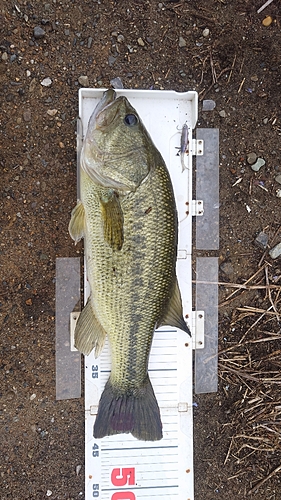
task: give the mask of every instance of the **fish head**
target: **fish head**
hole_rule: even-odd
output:
[[[129,102],[125,96],[116,97],[116,93],[112,88],[105,92],[103,97],[96,107],[89,121],[88,128],[81,155],[81,165],[84,170],[94,182],[102,186],[124,191],[135,191],[140,184],[146,179],[152,167],[156,149],[138,114]]]

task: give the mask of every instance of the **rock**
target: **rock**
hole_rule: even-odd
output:
[[[281,183],[281,174],[279,174],[275,177],[275,181],[279,183],[280,185]]]
[[[87,43],[87,47],[90,49],[92,45],[93,39],[92,37],[89,37]]]
[[[143,46],[145,46],[145,44],[142,38],[140,36],[137,41],[138,45]]]
[[[202,35],[203,33],[203,37],[207,37],[205,38],[209,37],[210,31],[208,28],[206,28],[204,29]]]
[[[28,109],[24,111],[23,114],[23,118],[25,122],[27,122],[31,121],[31,111],[32,110]]]
[[[248,164],[252,165],[253,164],[255,163],[257,159],[257,155],[254,153],[249,153],[247,157],[247,160]]]
[[[229,276],[233,274],[234,272],[234,270],[232,264],[229,262],[225,261],[220,265],[220,269],[225,275]]]
[[[203,111],[212,111],[216,106],[216,105],[215,101],[211,100],[203,100],[202,112]]]
[[[261,231],[255,239],[255,242],[256,246],[257,246],[263,250],[265,250],[267,248],[268,242],[268,235],[266,233],[262,232]]]
[[[186,46],[186,42],[182,36],[180,36],[179,39],[179,47],[181,47],[181,48]]]
[[[277,189],[279,190],[276,190],[276,197],[281,198],[281,189]]]
[[[58,111],[57,109],[48,109],[47,112],[48,115],[52,117],[56,115]]]
[[[269,252],[270,257],[273,259],[275,259],[281,255],[281,243],[278,243],[277,245],[272,248]]]
[[[226,114],[225,110],[221,110],[219,113],[219,114],[222,118],[226,118],[227,115]]]
[[[27,77],[31,76],[31,74],[30,70],[26,70],[26,75]]]
[[[44,38],[44,37],[46,33],[40,26],[36,26],[33,31],[34,37],[35,39],[39,39]]]
[[[259,171],[261,167],[265,165],[265,160],[261,158],[258,158],[256,162],[255,163],[251,165],[251,169],[256,172],[258,172]]]
[[[115,64],[116,59],[117,58],[111,55],[108,57],[108,63],[110,67],[113,66],[114,62]],[[132,53],[134,51],[133,47],[132,49]],[[131,53],[130,49],[129,50]]]
[[[120,33],[117,37],[117,42],[119,43],[123,43],[124,41],[125,40],[123,35],[121,34]]]
[[[271,25],[272,21],[273,20],[271,16],[270,17],[269,15],[265,17],[262,22],[263,26],[267,27]]]
[[[7,52],[3,52],[2,56],[2,60],[5,61],[9,60],[8,59],[8,56]]]
[[[32,92],[30,93],[34,92],[35,89],[37,84],[37,80],[34,78],[33,78],[30,83],[29,88],[29,92]]]
[[[123,89],[124,87],[122,81],[120,77],[116,77],[111,80],[110,81],[111,86],[115,89]]]
[[[264,124],[266,125],[268,123],[269,119],[268,118],[264,118],[263,121]]]
[[[40,82],[42,86],[48,87],[51,86],[52,82],[51,78],[48,77],[44,79]]]
[[[89,81],[88,76],[84,75],[81,75],[78,79],[79,84],[84,87],[89,87]]]

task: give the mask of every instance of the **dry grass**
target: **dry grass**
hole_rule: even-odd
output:
[[[220,311],[223,315],[225,308],[231,306],[232,310],[232,316],[229,324],[231,333],[226,339],[225,347],[219,351],[219,373],[222,388],[225,394],[224,404],[230,421],[227,425],[227,431],[230,436],[230,443],[226,454],[224,464],[232,460],[239,471],[228,479],[236,479],[245,473],[245,468],[251,463],[261,464],[268,463],[268,457],[274,455],[277,459],[281,457],[281,329],[280,321],[281,286],[276,284],[279,280],[274,271],[274,266],[265,261],[252,276],[242,285],[227,283],[223,285],[234,290],[225,297],[220,305]],[[256,480],[247,494],[252,495],[270,479],[281,471],[280,463],[270,471],[263,467],[254,476]],[[258,289],[259,299],[255,294]]]

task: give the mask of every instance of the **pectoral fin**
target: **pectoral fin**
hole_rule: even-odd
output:
[[[103,348],[106,336],[106,332],[96,317],[90,301],[90,299],[88,299],[87,303],[80,315],[77,322],[74,334],[74,343],[76,348],[81,352],[86,355],[90,354],[90,353],[95,347],[95,357],[97,358],[100,354]]]
[[[101,204],[104,235],[105,241],[115,250],[121,250],[123,243],[123,214],[118,195],[111,189],[102,195],[100,199]]]
[[[176,327],[186,332],[191,336],[190,330],[183,317],[182,305],[181,296],[179,288],[177,279],[175,277],[175,282],[173,294],[171,298],[168,306],[168,310],[166,312],[159,325],[156,326],[162,326],[167,325]]]
[[[71,237],[75,242],[76,243],[80,241],[84,236],[85,230],[85,214],[84,207],[81,201],[78,201],[76,206],[75,207],[72,211],[71,216],[71,218],[68,229]]]

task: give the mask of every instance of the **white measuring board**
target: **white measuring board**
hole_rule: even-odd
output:
[[[98,439],[93,438],[93,427],[101,394],[110,372],[110,345],[106,344],[100,357],[96,359],[93,353],[85,357],[85,500],[96,498],[103,500],[134,500],[154,498],[158,500],[193,500],[193,428],[192,405],[192,341],[187,334],[175,328],[162,327],[155,332],[149,362],[149,374],[159,406],[163,425],[163,439],[155,442],[139,441],[127,433]],[[191,269],[192,221],[191,210],[192,202],[192,132],[197,120],[197,92],[189,92],[130,90],[116,90],[117,96],[122,95],[126,96],[139,114],[166,163],[173,183],[179,219],[179,236],[177,270],[177,275],[182,296],[184,316],[191,328],[192,312]],[[79,114],[82,124],[83,134],[85,135],[90,116],[106,89],[79,89]],[[182,126],[186,123],[189,128],[189,155],[185,155],[185,164],[187,168],[182,172],[179,150]],[[85,271],[85,302],[89,293]]]

